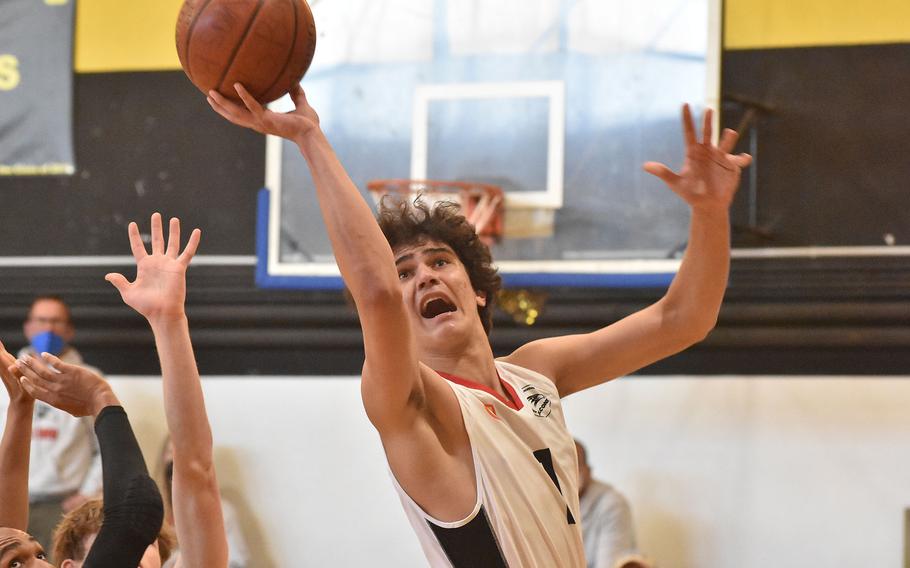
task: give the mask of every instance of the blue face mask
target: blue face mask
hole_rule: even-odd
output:
[[[35,352],[39,354],[43,352],[46,352],[56,356],[60,355],[66,346],[65,340],[51,331],[46,331],[34,336],[31,340],[31,345]]]

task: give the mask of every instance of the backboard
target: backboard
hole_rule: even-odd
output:
[[[687,237],[688,207],[658,180],[643,172],[640,164],[653,159],[677,168],[683,159],[680,106],[688,101],[699,114],[706,104],[717,108],[719,84],[720,0],[648,0],[633,3],[616,0],[310,0],[320,34],[315,59],[302,85],[340,159],[368,202],[367,182],[377,178],[431,179],[491,183],[504,188],[506,236],[491,248],[506,285],[663,286],[672,278]],[[333,288],[341,285],[305,161],[294,144],[271,137],[267,143],[266,191],[260,196],[258,283],[262,286]],[[273,104],[275,110],[289,109],[287,97]]]

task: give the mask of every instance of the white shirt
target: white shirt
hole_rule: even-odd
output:
[[[30,450],[29,487],[30,499],[54,498],[78,492],[90,496],[99,493],[102,488],[102,477],[101,458],[94,432],[92,417],[74,418],[69,414],[40,401],[36,401],[33,419],[33,426]],[[81,356],[75,348],[69,347],[59,356],[64,362],[87,367],[95,372],[99,370],[85,365]],[[19,357],[34,353],[29,347],[19,351]]]
[[[407,494],[392,476],[404,508],[431,566],[445,568],[585,568],[581,535],[577,483],[577,458],[574,442],[566,427],[556,387],[548,378],[528,369],[497,361],[496,366],[503,385],[512,400],[505,400],[492,390],[461,378],[444,375],[459,401],[471,446],[477,483],[477,496],[474,510],[466,518],[453,522],[443,522],[428,515]]]
[[[605,483],[592,479],[580,501],[582,523],[585,551],[588,561],[587,568],[613,568],[618,560],[622,557],[636,552],[636,543],[631,512],[627,500],[611,486]]]

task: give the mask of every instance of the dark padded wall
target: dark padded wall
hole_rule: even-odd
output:
[[[883,246],[887,244],[910,245],[910,194],[907,189],[910,178],[910,160],[905,156],[910,125],[910,44],[726,51],[723,56],[724,123],[735,128],[745,108],[732,100],[754,101],[766,107],[754,125],[758,138],[756,157],[758,225],[753,231],[746,230],[749,186],[748,175],[735,205],[735,221],[739,227],[733,243],[738,246]],[[739,148],[750,152],[748,134]]]
[[[0,228],[1,256],[48,255],[129,255],[125,226],[132,219],[147,223],[151,212],[180,216],[186,226],[203,228],[204,237],[200,255],[254,254],[255,196],[264,183],[264,137],[229,124],[211,110],[202,95],[181,72],[76,74],[74,121],[77,172],[71,177],[0,178],[3,218]]]

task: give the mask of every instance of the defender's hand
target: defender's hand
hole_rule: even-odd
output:
[[[135,281],[131,283],[120,273],[109,273],[104,278],[118,289],[124,302],[149,320],[175,319],[184,317],[184,305],[186,290],[185,273],[197,249],[201,236],[200,229],[194,229],[183,252],[178,254],[180,243],[180,228],[179,219],[175,218],[170,219],[169,235],[166,249],[161,216],[158,212],[151,217],[151,230],[152,252],[148,253],[141,239],[137,223],[131,222],[129,226],[129,236],[132,252],[137,264],[137,275]]]
[[[87,416],[96,416],[104,407],[120,404],[109,385],[102,377],[90,370],[80,366],[65,363],[58,358],[44,352],[41,357],[25,356],[16,363],[22,375],[22,387],[32,396],[76,417]]]
[[[10,353],[6,351],[5,347],[0,341],[0,376],[9,396],[11,405],[20,404],[28,404],[34,402],[34,398],[21,387],[20,380],[20,376],[15,358]]]
[[[697,141],[694,123],[689,106],[685,104],[682,111],[682,117],[686,154],[685,161],[679,173],[674,172],[664,164],[648,161],[644,166],[645,171],[662,179],[670,188],[694,209],[719,210],[725,211],[729,208],[739,184],[741,171],[751,163],[752,158],[747,154],[734,155],[730,153],[734,147],[739,135],[731,129],[725,129],[717,146],[712,144],[712,110],[706,110],[703,118],[702,141]]]

